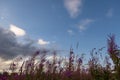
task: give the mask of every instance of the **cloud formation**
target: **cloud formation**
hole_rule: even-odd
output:
[[[0,49],[0,57],[4,58],[5,59],[10,59],[15,57],[19,55],[28,55],[33,54],[36,50],[36,48],[32,45],[34,44],[29,41],[27,42],[29,43],[22,44],[18,43],[17,39],[16,34],[11,31],[11,30],[3,28],[4,27],[0,27],[0,46],[1,44]]]
[[[94,20],[90,19],[84,19],[86,20],[82,20],[78,25],[80,31],[82,31],[86,30],[88,25],[92,23]]]
[[[51,50],[40,48],[38,47],[41,47],[36,45],[38,45],[38,41],[41,46],[51,43],[49,41],[45,41],[42,39],[37,40],[39,41],[33,40],[30,38],[26,36],[28,35],[24,36],[25,35],[25,32],[24,35],[22,34],[23,33],[19,34],[15,31],[11,31],[11,28],[7,28],[7,29],[3,27],[0,27],[0,46],[1,44],[0,49],[0,64],[1,62],[0,67],[0,71],[2,71],[4,69],[8,69],[10,64],[13,60],[14,59],[18,56],[25,56],[22,58],[33,55],[36,51],[40,51],[40,54],[45,53],[49,53],[50,51]],[[16,26],[12,25],[12,29],[15,30],[21,31],[22,32],[22,29],[17,28]],[[21,42],[18,40],[21,38],[23,38],[23,41]],[[17,37],[20,36],[22,37]]]
[[[82,0],[64,0],[64,3],[65,7],[69,13],[72,18],[77,17],[81,11],[82,5]]]
[[[42,45],[46,45],[51,43],[48,41],[42,40],[44,39],[39,39],[38,42],[38,44]]]
[[[69,29],[67,32],[71,35],[75,35],[74,34],[73,30]]]
[[[107,13],[106,16],[110,18],[113,16],[113,10],[114,9],[110,8]]]
[[[20,36],[24,36],[26,33],[24,30],[12,24],[10,26],[10,31],[12,31],[15,35],[19,37]]]

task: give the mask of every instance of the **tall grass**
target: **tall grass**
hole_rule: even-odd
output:
[[[20,67],[18,67],[18,63],[14,61],[10,64],[10,69],[11,73],[7,72],[2,72],[4,73],[0,74],[0,80],[120,80],[120,55],[119,48],[115,42],[115,38],[114,35],[110,35],[107,40],[108,44],[108,48],[107,49],[108,56],[101,56],[100,51],[102,51],[103,48],[102,48],[97,51],[95,50],[97,49],[93,49],[90,54],[91,55],[88,62],[86,67],[84,64],[83,56],[77,57],[79,56],[75,56],[73,49],[70,49],[69,56],[69,58],[65,58],[67,59],[60,57],[58,60],[57,55],[57,54],[54,50],[53,54],[53,58],[50,60],[46,59],[46,55],[48,54],[44,53],[43,55],[39,54],[42,53],[38,51],[31,56],[28,60],[24,61],[23,62]],[[101,62],[101,59],[105,59],[103,60],[105,64],[103,67],[103,62]],[[39,59],[37,58],[39,55]],[[113,68],[110,66],[114,66]],[[111,58],[112,62],[110,60]],[[17,72],[15,71],[18,70]],[[46,52],[45,50],[44,52]],[[21,57],[20,59],[22,59]]]

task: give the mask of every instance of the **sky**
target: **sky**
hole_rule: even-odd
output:
[[[96,48],[107,47],[107,39],[109,34],[115,34],[117,43],[120,44],[120,14],[120,0],[0,0],[0,44],[2,45],[0,48],[0,57],[4,59],[11,59],[17,56],[18,55],[29,55],[31,54],[37,50],[43,48],[47,48],[65,51],[62,55],[65,55],[65,53],[68,53],[70,48],[72,47],[76,53],[86,53],[90,52],[93,48]]]

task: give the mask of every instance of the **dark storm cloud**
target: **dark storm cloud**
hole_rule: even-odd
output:
[[[16,57],[18,55],[28,55],[33,54],[36,50],[37,49],[33,46],[31,46],[35,43],[33,41],[29,41],[25,44],[22,44],[18,43],[16,35],[8,29],[6,29],[2,27],[0,27],[0,57],[5,58],[3,59],[8,59]]]

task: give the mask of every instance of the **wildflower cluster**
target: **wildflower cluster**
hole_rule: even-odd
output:
[[[109,36],[108,41],[108,55],[104,57],[103,56],[101,53],[101,52],[103,48],[96,50],[96,48],[95,48],[91,51],[89,60],[85,66],[84,61],[85,63],[84,58],[83,56],[77,57],[79,56],[75,56],[73,49],[70,49],[69,57],[67,58],[61,58],[63,57],[58,58],[56,50],[55,52],[54,50],[53,55],[51,59],[50,60],[46,58],[47,52],[48,51],[43,51],[42,53],[39,51],[35,52],[28,60],[23,61],[23,62],[19,68],[18,64],[19,64],[17,60],[19,59],[13,61],[10,65],[9,71],[10,69],[11,73],[7,72],[7,71],[0,74],[0,80],[120,80],[120,58],[119,53],[120,55],[119,48],[116,44],[114,38],[113,34],[112,36]],[[112,63],[111,61],[110,63],[110,59],[114,62]],[[23,58],[19,58],[20,61]],[[17,72],[15,71],[18,70]],[[103,64],[104,62],[104,66]],[[113,66],[115,67],[112,67]]]

